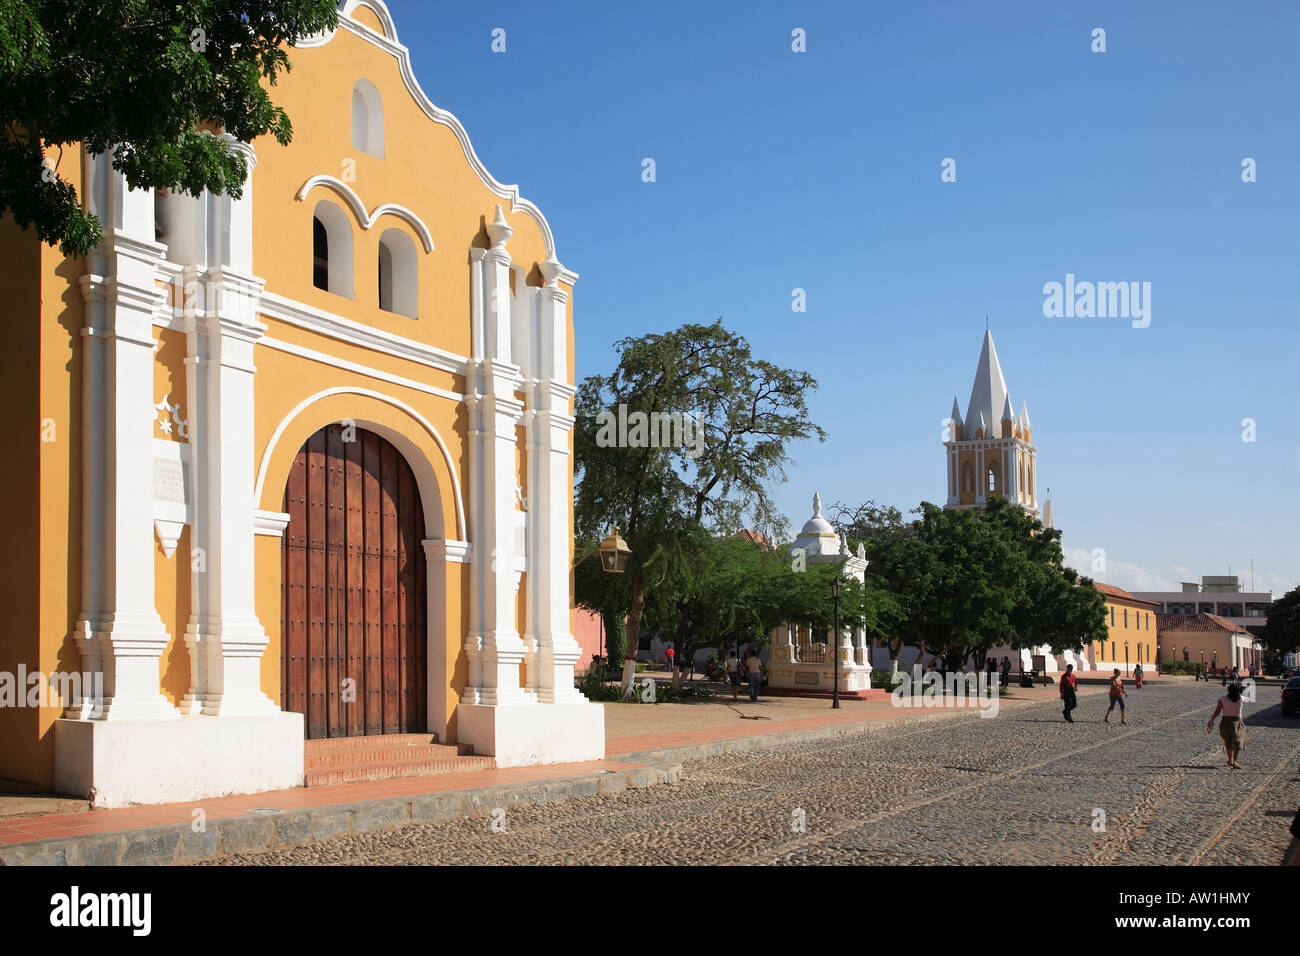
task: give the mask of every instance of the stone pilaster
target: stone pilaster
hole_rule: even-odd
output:
[[[160,693],[159,661],[170,637],[157,611],[154,592],[153,421],[154,313],[165,305],[165,295],[154,283],[164,248],[153,241],[153,191],[129,190],[122,175],[112,169],[108,154],[87,158],[89,208],[99,216],[105,232],[81,284],[86,301],[83,365],[83,510],[84,521],[82,609],[73,633],[89,670],[103,672],[103,698],[90,697],[69,716],[115,720],[176,718],[179,714]]]
[[[538,633],[538,698],[544,703],[586,703],[585,698],[574,688],[574,672],[581,650],[570,629],[569,573],[572,550],[569,517],[571,502],[570,463],[570,437],[575,421],[569,410],[575,391],[568,381],[567,293],[557,284],[564,267],[552,258],[540,264],[545,283],[539,295],[537,349],[537,383],[533,392],[536,409],[533,419],[536,454],[532,485],[532,524],[537,564],[529,573],[536,578]]]
[[[208,220],[204,246],[193,249],[196,262],[187,263],[184,272],[188,391],[195,478],[191,565],[192,609],[185,636],[191,659],[191,686],[181,705],[185,713],[215,716],[255,716],[280,710],[261,689],[260,664],[270,640],[256,614],[254,596],[254,503],[251,476],[256,473],[254,442],[254,347],[267,328],[257,320],[263,281],[252,275],[252,173],[257,161],[250,147],[226,135],[227,142],[246,156],[249,172],[241,198],[204,195]]]
[[[515,625],[515,594],[516,590],[514,505],[516,482],[516,425],[525,407],[514,395],[521,380],[518,366],[511,362],[510,296],[510,256],[504,247],[513,233],[498,206],[496,219],[487,228],[493,245],[475,260],[473,335],[475,350],[467,371],[471,425],[470,487],[473,541],[471,629],[465,647],[472,667],[462,702],[492,705],[520,703],[528,699],[520,685],[519,670],[526,649]]]

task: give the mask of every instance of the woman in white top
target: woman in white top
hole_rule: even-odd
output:
[[[1244,724],[1242,718],[1242,702],[1241,688],[1239,684],[1233,683],[1228,685],[1227,694],[1219,699],[1215,710],[1207,724],[1207,733],[1211,732],[1215,719],[1222,711],[1223,717],[1220,723],[1220,735],[1224,742],[1229,767],[1241,769],[1237,759],[1244,741]]]
[[[736,651],[732,650],[725,664],[727,676],[733,692],[733,700],[738,700],[738,693],[741,681],[740,666],[740,662],[736,655]]]

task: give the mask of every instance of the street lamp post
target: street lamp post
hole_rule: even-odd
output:
[[[842,586],[842,580],[837,574],[832,580],[831,585],[834,607],[834,626],[833,637],[834,651],[832,660],[833,674],[833,698],[832,709],[840,709],[840,704],[838,690],[839,661],[840,638],[838,604]]]
[[[1125,676],[1128,676],[1129,672],[1129,643],[1126,639],[1125,644],[1125,657],[1126,663],[1125,672]]]

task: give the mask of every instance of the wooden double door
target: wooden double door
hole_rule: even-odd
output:
[[[376,434],[346,423],[328,426],[311,436],[296,455],[286,487],[282,509],[291,516],[282,538],[281,683],[283,709],[304,714],[307,738],[424,732],[427,728],[426,564],[422,544],[424,521],[418,492],[410,466],[392,444]]]

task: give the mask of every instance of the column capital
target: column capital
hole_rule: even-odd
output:
[[[469,563],[471,559],[472,547],[470,542],[451,539],[424,539],[422,543],[427,560],[431,561],[453,563]]]
[[[253,526],[254,534],[268,536],[281,537],[291,518],[290,513],[268,511],[256,508],[253,513]]]
[[[245,158],[250,176],[257,163],[256,152],[250,143],[238,139],[228,132],[222,132],[218,137],[226,143],[233,151],[241,153]]]

